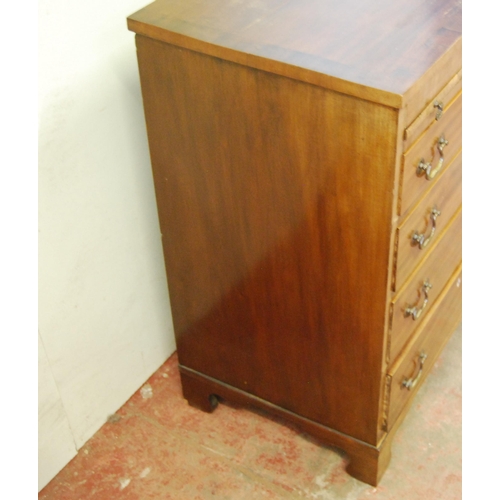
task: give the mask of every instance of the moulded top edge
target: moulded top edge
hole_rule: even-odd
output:
[[[230,61],[300,80],[361,98],[398,108],[403,107],[403,96],[461,37],[461,2],[457,0],[409,0],[405,2],[360,0],[264,0],[245,2],[230,0],[158,0],[128,17],[129,29],[141,35]]]

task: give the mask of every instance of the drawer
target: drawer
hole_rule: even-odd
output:
[[[396,247],[396,260],[395,273],[393,279],[393,291],[399,290],[412,271],[427,253],[432,251],[436,240],[456,212],[461,203],[462,189],[462,156],[461,151],[455,158],[441,177],[415,208],[397,227],[395,243]]]
[[[451,104],[456,96],[462,89],[462,70],[453,78],[447,84],[428,104],[417,118],[405,129],[404,136],[404,151],[407,151],[416,141],[423,132],[432,125],[437,125],[437,122],[444,119],[444,117],[448,112]]]
[[[420,386],[436,360],[449,337],[455,330],[461,318],[462,303],[461,282],[461,269],[460,267],[450,280],[435,306],[419,329],[418,334],[388,374],[390,391],[389,407],[387,417],[387,428],[390,429]]]
[[[420,138],[403,156],[403,168],[400,194],[399,213],[404,216],[408,210],[439,178],[449,165],[450,159],[454,158],[461,149],[462,140],[461,136],[462,94],[460,93],[450,106],[443,118],[430,127]]]
[[[462,214],[460,208],[440,238],[432,252],[428,253],[416,271],[412,274],[400,293],[396,295],[391,304],[391,336],[389,350],[389,355],[391,360],[395,359],[397,355],[407,342],[412,334],[420,324],[446,284],[448,280],[461,261],[462,241]],[[430,288],[426,287],[427,282],[432,286]]]

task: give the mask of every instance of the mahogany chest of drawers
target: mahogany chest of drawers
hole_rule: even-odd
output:
[[[339,447],[349,455],[348,473],[375,486],[389,463],[392,438],[420,385],[461,318],[461,2],[454,0],[377,0],[263,0],[256,2],[185,0],[158,0],[128,18],[129,29],[135,31],[142,90],[183,391],[190,404],[211,412],[220,398],[267,410],[292,422],[324,442]]]

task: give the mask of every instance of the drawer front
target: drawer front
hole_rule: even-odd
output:
[[[410,207],[439,179],[452,160],[461,149],[462,135],[461,119],[462,111],[462,94],[460,93],[450,106],[446,114],[423,134],[420,138],[403,156],[403,162],[402,183],[400,193],[400,214],[405,215]]]
[[[448,226],[436,245],[435,249],[427,255],[417,270],[410,278],[404,288],[394,298],[391,305],[391,340],[389,348],[389,355],[391,360],[395,359],[418,326],[423,320],[443,289],[451,275],[461,261],[462,243],[462,215],[460,209]],[[431,284],[430,288],[426,287],[426,283]]]
[[[461,318],[462,303],[461,284],[461,269],[459,269],[449,281],[446,288],[425,322],[419,330],[419,334],[415,337],[415,341],[406,349],[401,359],[388,374],[390,387],[389,407],[387,417],[387,428],[390,429],[420,386],[436,360],[449,337],[453,333]]]
[[[393,291],[399,290],[409,275],[417,266],[426,254],[432,251],[438,238],[461,204],[462,190],[462,156],[461,151],[452,162],[450,166],[417,206],[399,226],[396,231],[396,264],[393,282]]]
[[[453,78],[447,84],[428,104],[422,112],[406,129],[404,135],[404,151],[406,151],[416,142],[419,137],[426,129],[432,125],[437,125],[437,122],[444,119],[444,117],[449,111],[449,109],[455,97],[462,90],[462,70]]]

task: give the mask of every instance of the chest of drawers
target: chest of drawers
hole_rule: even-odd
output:
[[[135,32],[142,91],[183,391],[188,403],[211,412],[220,398],[259,408],[287,419],[324,442],[343,449],[350,458],[347,472],[376,486],[389,462],[392,439],[415,395],[461,316],[461,3],[455,0],[368,1],[364,0],[264,0],[257,2],[182,0],[158,0],[128,18],[129,29]]]

